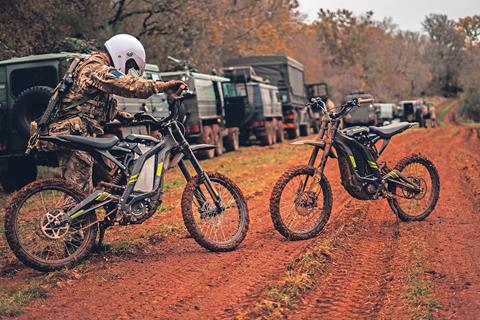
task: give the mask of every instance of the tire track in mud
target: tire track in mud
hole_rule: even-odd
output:
[[[338,247],[330,265],[324,275],[317,280],[319,284],[309,295],[305,300],[303,307],[292,314],[288,319],[357,319],[374,318],[383,305],[383,298],[389,278],[390,264],[395,252],[395,237],[393,236],[395,220],[386,218],[384,214],[373,217],[371,213],[365,220],[365,225],[344,243]],[[369,205],[366,210],[371,211],[376,207]]]

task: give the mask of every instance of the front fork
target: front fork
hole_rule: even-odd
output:
[[[184,154],[190,161],[196,173],[200,178],[203,182],[209,194],[213,200],[215,204],[216,208],[219,212],[222,210],[221,205],[221,200],[219,195],[217,191],[214,187],[209,177],[201,167],[199,162],[194,154],[185,138],[178,127],[176,123],[174,125],[177,133],[177,137],[179,141],[180,146]],[[184,161],[180,159],[178,165],[187,182],[192,178]],[[199,192],[194,192],[195,197],[199,203],[200,206],[203,206],[207,200],[203,193],[199,188]]]
[[[315,180],[311,185],[310,189],[315,186],[319,185],[322,176],[329,156],[336,133],[338,126],[338,122],[334,122],[330,135],[327,135],[327,139],[325,139],[325,134],[328,129],[329,120],[324,118],[322,121],[318,136],[319,141],[324,140],[325,144],[320,163],[313,178]],[[320,148],[319,146],[314,146],[312,153],[308,162],[308,166],[313,167],[317,159]],[[305,180],[301,191],[303,192],[307,188],[307,184],[309,180],[309,176],[307,176]]]

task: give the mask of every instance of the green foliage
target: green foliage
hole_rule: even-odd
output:
[[[22,313],[21,307],[28,305],[33,299],[40,298],[44,299],[48,297],[47,289],[37,285],[31,285],[27,287],[18,291],[14,291],[0,296],[0,317],[5,316],[16,316]]]
[[[464,94],[462,99],[463,105],[462,111],[463,115],[472,120],[480,123],[480,87],[475,87],[469,86],[465,89]]]

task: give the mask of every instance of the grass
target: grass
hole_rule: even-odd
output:
[[[406,280],[405,278],[406,286],[406,291],[407,293],[403,298],[409,306],[412,312],[411,319],[421,319],[430,320],[435,319],[435,313],[440,308],[440,304],[433,298],[433,282],[429,280],[426,276],[425,268],[422,261],[424,260],[422,253],[419,249],[419,245],[415,243],[411,256],[413,263],[407,267]]]
[[[164,190],[168,190],[173,188],[177,188],[181,187],[185,185],[185,181],[180,179],[174,179],[171,181],[165,181],[164,186]]]
[[[445,107],[440,111],[438,116],[437,119],[439,119],[443,124],[445,121],[445,119],[444,119],[446,115],[453,107],[457,106],[457,102],[455,101]]]
[[[288,269],[279,280],[275,282],[265,290],[261,297],[260,301],[249,310],[237,315],[237,319],[270,319],[285,318],[287,311],[297,309],[301,304],[303,295],[317,284],[317,277],[325,272],[327,266],[332,259],[332,253],[342,240],[354,233],[359,222],[366,213],[362,213],[359,215],[353,215],[341,226],[337,228],[328,236],[316,242],[303,253]]]
[[[480,128],[480,122],[464,121],[460,121],[460,124],[467,127],[474,128]]]
[[[11,317],[20,315],[22,312],[21,308],[29,304],[33,299],[37,299],[39,298],[44,299],[48,297],[48,293],[46,288],[42,286],[36,284],[32,284],[22,289],[17,291],[13,291],[3,294],[0,298],[0,317],[6,316]]]

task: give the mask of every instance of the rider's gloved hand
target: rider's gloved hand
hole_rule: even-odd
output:
[[[116,116],[116,117],[120,122],[124,123],[128,123],[132,121],[133,121],[134,117],[133,115],[127,112],[119,111]]]
[[[185,82],[184,82],[180,80],[170,80],[172,81],[164,82],[158,82],[158,87],[159,91],[162,91],[168,94],[176,94],[179,89],[179,88],[183,86],[186,90],[188,87]]]

